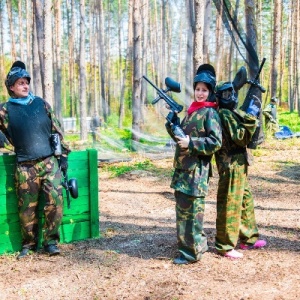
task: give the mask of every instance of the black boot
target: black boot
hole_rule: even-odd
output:
[[[58,245],[52,244],[44,246],[44,248],[45,252],[49,254],[51,256],[52,256],[60,254],[60,251],[58,247],[56,246]]]
[[[25,257],[29,255],[31,251],[36,251],[36,248],[34,247],[23,247],[18,256],[17,255],[17,259],[20,259]]]

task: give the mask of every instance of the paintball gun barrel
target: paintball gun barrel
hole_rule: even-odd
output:
[[[267,58],[263,58],[258,71],[254,79],[252,80],[248,80],[245,82],[250,84],[250,85],[244,101],[240,109],[246,112],[250,104],[251,100],[255,99],[257,106],[261,107],[261,103],[260,98],[262,97],[257,97],[258,93],[260,92],[264,93],[266,91],[264,87],[260,85],[259,81],[259,77],[266,59]],[[259,119],[259,123],[254,134],[253,135],[251,140],[247,147],[251,149],[256,149],[257,145],[261,144],[264,140],[264,136],[262,128],[262,119],[261,112],[260,110]]]
[[[259,77],[262,70],[264,64],[266,60],[266,58],[263,58],[263,59],[260,66],[258,71],[254,79],[252,80],[247,79],[246,83],[250,84],[250,86],[248,90],[244,101],[241,107],[240,108],[241,110],[246,111],[252,99],[252,95],[258,90],[263,93],[266,91],[264,87],[260,85],[259,81]]]
[[[182,129],[180,128],[179,123],[179,119],[177,116],[178,112],[179,113],[183,110],[183,106],[174,101],[167,93],[167,92],[172,91],[180,94],[181,90],[180,84],[169,77],[165,77],[165,84],[167,88],[165,90],[161,89],[160,89],[156,86],[145,76],[142,77],[153,87],[154,87],[157,92],[158,96],[152,101],[152,105],[153,104],[157,103],[160,99],[162,99],[166,102],[169,107],[170,111],[166,117],[167,121],[171,125],[171,129],[174,135],[177,136],[184,137],[186,136]]]

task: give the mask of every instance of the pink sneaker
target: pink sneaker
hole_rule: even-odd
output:
[[[233,249],[234,250],[231,250],[225,253],[224,256],[230,258],[236,259],[244,257],[243,256],[243,254]]]
[[[240,249],[245,250],[257,249],[262,248],[265,246],[266,246],[267,242],[264,240],[258,240],[252,245],[240,244]]]

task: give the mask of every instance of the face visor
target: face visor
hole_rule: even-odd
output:
[[[235,90],[233,86],[232,82],[227,82],[217,88],[217,92],[216,95],[219,103],[219,107],[221,108],[225,108],[230,110],[234,110],[237,107],[238,103],[238,94]]]

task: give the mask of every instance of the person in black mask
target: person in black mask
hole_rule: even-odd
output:
[[[24,63],[20,61],[16,61],[12,66],[8,74],[5,82],[10,98],[0,106],[0,129],[14,148],[16,155],[16,168],[15,179],[22,238],[22,249],[18,255],[18,259],[24,257],[32,251],[37,250],[38,234],[38,207],[40,194],[43,190],[45,197],[44,216],[45,218],[43,243],[44,251],[50,255],[56,255],[60,253],[57,243],[59,242],[59,230],[62,218],[63,203],[61,170],[67,170],[68,165],[67,158],[70,150],[63,140],[63,133],[59,122],[55,116],[49,104],[41,98],[33,95],[29,89],[31,78],[26,69]]]
[[[247,147],[258,125],[258,118],[260,111],[260,100],[256,97],[252,99],[249,106],[245,112],[237,110],[238,102],[238,89],[234,86],[233,82],[226,82],[218,85],[216,91],[216,95],[219,106],[219,116],[221,121],[222,131],[222,148],[215,153],[216,162],[219,175],[217,198],[216,236],[215,245],[218,253],[226,257],[234,259],[242,258],[243,254],[235,249],[240,240],[240,249],[244,250],[257,249],[264,247],[267,244],[265,240],[259,239],[259,234],[255,218],[253,196],[248,181],[248,167],[252,161],[252,157],[251,153]]]

